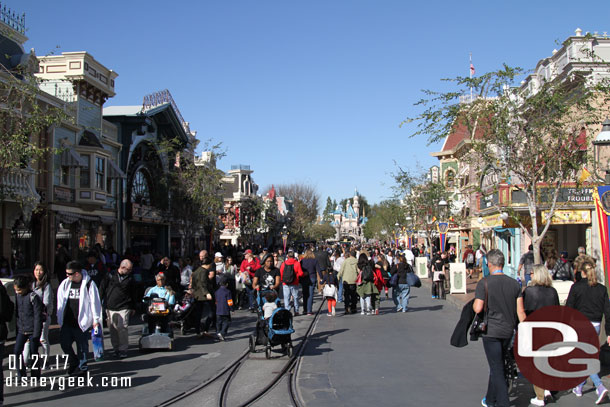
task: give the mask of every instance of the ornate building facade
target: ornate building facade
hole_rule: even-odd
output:
[[[348,200],[344,210],[339,204],[332,214],[334,218],[330,225],[335,228],[336,232],[335,240],[349,239],[360,242],[364,241],[364,236],[362,232],[362,228],[366,223],[367,219],[364,215],[360,216],[360,207],[359,196],[357,190],[352,200]]]

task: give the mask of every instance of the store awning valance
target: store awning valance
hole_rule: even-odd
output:
[[[61,211],[58,211],[56,215],[60,221],[67,224],[71,224],[75,222],[80,220],[95,221],[100,221],[100,217],[96,216],[86,215],[77,213]]]
[[[495,233],[500,234],[505,234],[507,233],[511,235],[512,236],[514,236],[513,232],[511,228],[503,228],[497,227],[493,229]]]
[[[127,178],[125,174],[112,160],[108,160],[108,176],[111,178],[123,178],[121,179]]]
[[[61,154],[61,166],[70,167],[85,167],[88,165],[83,158],[75,151],[71,147],[67,147]]]

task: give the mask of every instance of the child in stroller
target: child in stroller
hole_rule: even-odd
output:
[[[180,327],[180,331],[183,336],[189,328],[196,326],[196,317],[194,312],[194,298],[192,295],[192,291],[189,289],[184,292],[184,295],[180,303],[176,304],[174,308],[174,323]]]
[[[282,352],[290,357],[292,354],[292,349],[291,335],[294,331],[292,324],[292,316],[291,312],[282,307],[279,307],[279,300],[274,290],[263,292],[259,291],[257,296],[258,308],[258,315],[255,333],[250,336],[250,351],[255,352],[256,345],[264,345],[267,360],[271,357],[271,350],[273,346],[281,345]]]

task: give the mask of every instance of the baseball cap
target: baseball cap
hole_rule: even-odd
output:
[[[248,249],[243,253],[248,254],[252,254],[253,253],[251,249]]]

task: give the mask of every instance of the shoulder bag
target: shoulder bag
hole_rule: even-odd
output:
[[[471,336],[479,337],[482,335],[487,333],[488,323],[488,289],[487,278],[483,278],[484,283],[485,291],[484,307],[482,312],[475,315],[471,328],[470,333]]]
[[[421,287],[421,281],[417,275],[412,271],[411,271],[407,273],[407,283],[409,286],[417,288]]]

